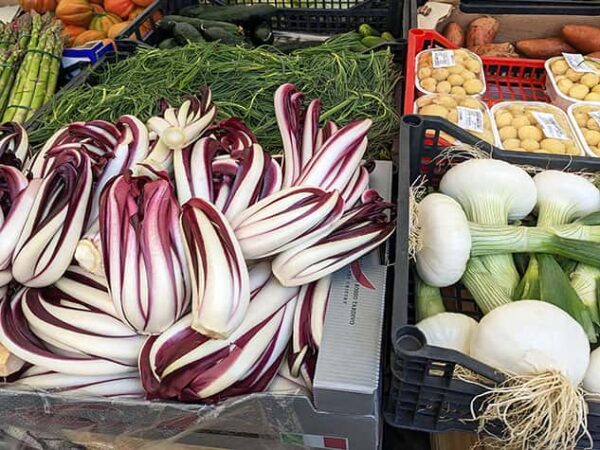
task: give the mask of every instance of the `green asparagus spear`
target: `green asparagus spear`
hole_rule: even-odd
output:
[[[57,85],[60,66],[60,60],[62,55],[64,44],[64,40],[62,37],[59,29],[56,33],[55,45],[53,50],[54,58],[51,59],[50,63],[50,67],[48,79],[47,86],[44,99],[43,104],[45,104],[51,100],[54,95]]]
[[[50,68],[53,62],[54,56],[55,43],[58,38],[54,29],[51,29],[47,36],[47,40],[44,49],[44,53],[41,58],[38,75],[34,85],[33,94],[29,110],[27,110],[25,120],[29,119],[37,109],[43,105],[48,87]]]
[[[36,86],[40,73],[41,62],[43,58],[43,52],[46,48],[47,42],[51,34],[49,30],[43,32],[39,41],[39,44],[34,53],[29,65],[27,74],[18,106],[12,119],[12,121],[19,123],[24,123],[26,119],[27,115],[30,110]]]
[[[9,96],[16,74],[18,61],[20,60],[22,51],[16,46],[14,46],[7,61],[7,65],[0,78],[0,115],[3,114],[6,107]]]
[[[31,36],[29,40],[26,53],[22,61],[16,76],[16,80],[13,86],[10,94],[7,108],[4,113],[2,119],[3,122],[12,121],[21,102],[21,97],[23,96],[23,92],[28,76],[29,69],[34,56],[36,54],[36,50],[41,31],[42,19],[40,15],[32,12],[32,27]]]

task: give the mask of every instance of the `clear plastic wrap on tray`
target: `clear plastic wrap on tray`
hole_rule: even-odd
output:
[[[441,94],[430,94],[418,98],[415,103],[415,112],[422,115],[437,116],[444,118],[466,130],[485,141],[493,144],[497,143],[494,135],[491,116],[487,105],[480,100],[469,96],[465,96]],[[442,137],[453,143],[454,140],[447,136]]]
[[[530,152],[535,153],[565,154],[577,156],[584,156],[584,151],[577,137],[574,129],[570,123],[565,112],[555,106],[540,102],[531,102],[515,101],[513,102],[501,102],[492,107],[491,112],[494,118],[495,132],[501,148],[505,150]]]
[[[553,104],[565,110],[573,103],[583,101],[600,102],[600,61],[579,55],[566,54],[567,58],[561,56],[548,59],[545,64],[547,76],[546,81],[546,88]]]
[[[579,102],[570,106],[568,110],[568,115],[574,128],[585,151],[589,156],[600,157],[600,102]]]
[[[416,56],[417,61],[415,65],[416,71],[415,83],[417,88],[421,93],[428,94],[479,95],[483,94],[486,88],[482,62],[478,55],[465,49],[450,50],[442,49],[429,49],[421,52]]]

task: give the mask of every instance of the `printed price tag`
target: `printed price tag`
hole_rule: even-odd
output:
[[[548,138],[553,138],[563,140],[568,140],[569,138],[559,124],[553,114],[534,111],[532,113],[536,120],[541,126],[543,130],[544,135]]]
[[[600,126],[600,111],[590,111],[589,110],[588,115],[592,118],[597,122],[598,126]]]
[[[568,64],[574,71],[584,73],[596,73],[596,70],[585,62],[584,56],[582,54],[562,53],[563,56]]]
[[[454,52],[451,50],[442,50],[438,51],[432,51],[432,64],[433,68],[439,68],[455,66]]]
[[[471,131],[484,132],[483,115],[482,111],[475,109],[464,107],[457,107],[458,117],[458,126]]]

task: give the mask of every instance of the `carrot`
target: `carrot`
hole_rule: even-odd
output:
[[[481,17],[472,21],[467,29],[466,44],[468,48],[491,43],[493,42],[497,34],[499,27],[499,23],[494,17]]]
[[[448,40],[458,47],[464,47],[465,43],[465,32],[463,28],[459,24],[455,22],[450,22],[444,29],[443,34]]]
[[[561,31],[562,35],[566,41],[580,52],[585,54],[600,51],[600,28],[587,25],[564,25]]]
[[[516,43],[516,48],[520,53],[529,58],[546,59],[556,56],[560,56],[563,52],[570,53],[577,52],[573,47],[563,40],[559,38],[540,38],[538,39],[529,39],[518,41]]]

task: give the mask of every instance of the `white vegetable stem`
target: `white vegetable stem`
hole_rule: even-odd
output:
[[[490,159],[471,159],[452,167],[443,177],[440,184],[440,191],[458,201],[462,207],[470,221],[481,224],[496,225],[506,225],[509,221],[522,219],[532,211],[536,203],[537,195],[535,184],[529,175],[523,170],[506,162]],[[504,297],[496,297],[491,301],[482,297],[486,293],[480,293],[473,287],[472,294],[478,302],[496,306],[510,302],[520,278],[510,254],[482,258],[480,262],[494,279]],[[474,276],[467,276],[464,281],[469,290]],[[471,270],[469,265],[467,271]]]

